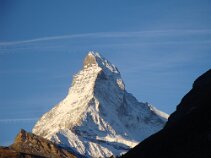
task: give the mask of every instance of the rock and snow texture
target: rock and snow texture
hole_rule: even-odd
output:
[[[74,151],[77,153],[86,157],[109,157],[113,155],[116,156],[126,152],[147,137],[163,128],[168,116],[147,103],[141,103],[136,100],[136,98],[125,90],[125,85],[117,68],[107,60],[99,55],[99,53],[89,52],[84,61],[83,69],[79,73],[74,76],[72,84],[68,94],[65,99],[48,112],[43,115],[36,124],[33,129],[33,133],[42,136]]]

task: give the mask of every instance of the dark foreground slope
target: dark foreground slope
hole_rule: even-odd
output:
[[[39,136],[35,135],[31,133],[26,132],[25,130],[21,130],[19,134],[17,136],[14,142],[11,146],[7,147],[0,147],[0,158],[76,158],[74,155],[67,151],[68,150],[63,149],[50,141],[47,140]]]
[[[170,115],[169,119],[165,127],[159,132],[149,137],[127,153],[121,158],[185,158],[211,158],[211,70],[209,70],[195,81],[191,90],[191,91],[186,94],[179,105],[177,107],[176,111]]]

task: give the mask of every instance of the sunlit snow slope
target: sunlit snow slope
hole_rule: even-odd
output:
[[[108,157],[114,155],[120,155],[136,145],[141,141],[147,137],[161,129],[164,125],[168,116],[147,103],[138,102],[134,96],[127,92],[119,71],[114,65],[97,53],[89,52],[84,61],[83,69],[79,73],[74,76],[72,84],[67,97],[52,109],[43,115],[36,124],[33,129],[33,133],[42,136],[74,151],[77,153],[86,157]]]

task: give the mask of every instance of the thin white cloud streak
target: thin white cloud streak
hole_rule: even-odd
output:
[[[138,43],[139,42],[135,43],[125,43],[121,42],[123,43],[106,44],[100,44],[92,45],[92,47],[95,46],[96,48],[101,47],[112,47],[110,48],[118,46],[119,47],[127,47],[136,46],[141,47],[141,46],[162,45],[170,45],[181,44],[179,45],[187,44],[185,45],[190,44],[211,44],[211,40],[203,40],[199,41],[189,40],[184,41],[186,40],[182,41],[160,41],[162,42],[158,41],[154,41],[148,42],[142,41]]]
[[[42,68],[43,69],[31,70],[0,70],[0,75],[16,74],[20,74],[18,75],[23,74],[38,74],[45,73],[48,71],[46,69]]]
[[[207,29],[195,30],[188,29],[190,30],[157,30],[145,31],[127,32],[104,32],[88,33],[80,34],[64,35],[58,36],[44,37],[33,39],[20,41],[4,42],[0,42],[0,46],[6,46],[20,44],[24,44],[36,42],[48,41],[64,39],[68,39],[83,38],[87,37],[94,38],[122,38],[132,37],[151,36],[173,36],[178,35],[197,34],[211,34],[211,30]]]
[[[8,119],[0,119],[0,123],[12,123],[25,122],[33,122],[39,119],[37,118],[10,118]]]

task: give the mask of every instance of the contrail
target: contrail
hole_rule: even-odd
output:
[[[19,41],[5,42],[0,42],[0,46],[5,46],[19,44],[23,44],[35,42],[48,41],[53,40],[66,39],[83,38],[87,37],[94,38],[108,38],[133,37],[137,37],[145,35],[151,35],[155,36],[160,35],[175,35],[182,34],[180,35],[189,34],[202,34],[206,33],[207,34],[211,34],[211,30],[192,30],[188,29],[190,30],[152,30],[146,31],[128,32],[104,32],[88,33],[80,34],[64,35],[58,36],[44,37],[32,39]]]

